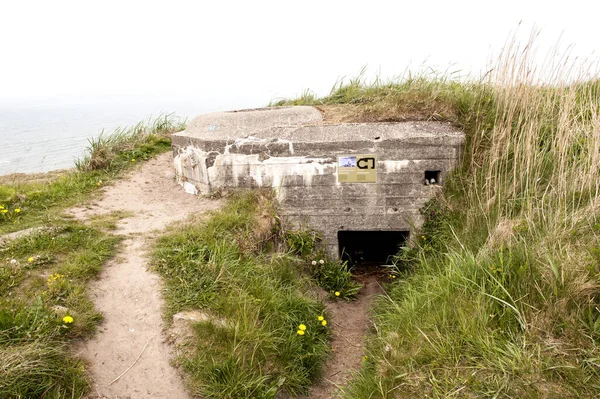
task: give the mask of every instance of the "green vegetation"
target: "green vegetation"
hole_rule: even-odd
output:
[[[101,187],[105,185],[139,162],[150,158],[157,154],[170,150],[171,146],[169,135],[185,128],[184,124],[171,115],[165,115],[146,123],[142,122],[132,128],[118,129],[111,135],[102,135],[97,139],[91,140],[87,156],[82,160],[76,162],[77,170],[51,174],[49,179],[42,175],[7,177],[0,178],[0,234],[38,225],[51,223],[57,220],[61,211],[68,207],[82,202],[92,196]]]
[[[530,46],[502,55],[497,66],[483,81],[462,83],[441,77],[411,76],[398,82],[368,84],[361,77],[335,86],[329,96],[320,100],[307,91],[299,99],[278,104],[311,104],[320,106],[331,121],[443,120],[456,124],[468,135],[461,166],[446,182],[444,192],[422,209],[427,220],[414,245],[395,256],[394,279],[374,307],[376,328],[368,342],[368,355],[361,370],[344,390],[346,398],[449,397],[594,398],[600,396],[600,227],[598,194],[600,190],[600,80],[573,79],[573,68],[544,71],[555,80],[550,85],[537,79],[539,71],[530,61]],[[152,263],[165,279],[166,317],[185,310],[202,311],[205,321],[195,322],[179,360],[195,393],[212,398],[272,398],[279,394],[302,395],[318,379],[328,352],[329,327],[317,318],[326,316],[323,303],[313,298],[315,284],[350,298],[357,288],[346,266],[326,259],[318,253],[314,232],[286,232],[282,237],[290,253],[269,252],[269,239],[280,236],[271,200],[258,192],[234,194],[225,208],[206,221],[177,226],[158,241]],[[85,286],[115,249],[118,240],[97,229],[111,227],[118,215],[94,222],[93,228],[58,220],[58,212],[78,202],[140,159],[167,149],[167,131],[178,129],[175,125],[137,139],[142,131],[92,143],[92,154],[78,164],[78,170],[46,183],[0,185],[0,232],[45,224],[51,227],[0,249],[0,397],[77,397],[87,389],[82,367],[68,355],[68,347],[74,338],[89,336],[100,318],[87,298]]]
[[[362,78],[335,87],[330,96],[318,100],[306,95],[294,102],[319,105],[328,118],[349,121],[393,121],[423,119],[449,121],[461,127],[468,136],[461,167],[446,182],[445,191],[422,211],[428,219],[414,247],[398,253],[395,272],[398,276],[375,306],[376,332],[369,340],[369,359],[344,392],[347,398],[448,397],[594,398],[600,396],[600,222],[599,218],[600,160],[600,80],[591,80],[566,65],[542,72],[554,80],[549,85],[537,78],[542,73],[531,61],[531,45],[523,49],[515,48],[503,55],[485,81],[460,83],[442,78],[409,77],[399,82],[367,84]]]
[[[204,223],[193,223],[177,227],[158,241],[152,261],[167,283],[164,293],[167,304],[167,318],[180,311],[201,309],[208,319],[194,324],[193,340],[190,349],[180,357],[179,362],[188,374],[188,384],[195,394],[209,398],[272,398],[281,391],[294,395],[304,393],[319,376],[328,351],[329,326],[317,317],[325,317],[323,303],[315,299],[310,287],[315,287],[307,272],[303,272],[304,261],[286,253],[266,253],[267,244],[259,238],[272,236],[276,223],[257,223],[267,216],[275,217],[272,201],[259,192],[237,192],[229,200],[227,205]]]
[[[65,223],[10,242],[0,249],[0,370],[0,397],[55,398],[78,397],[89,388],[81,361],[72,358],[69,346],[73,340],[90,336],[102,317],[95,309],[87,293],[87,282],[96,277],[105,261],[114,253],[119,239],[78,223]]]
[[[70,206],[78,205],[95,194],[99,187],[109,183],[133,165],[170,149],[169,134],[184,127],[172,116],[163,116],[153,122],[139,124],[132,129],[118,130],[115,136],[102,137],[90,143],[89,155],[77,163],[77,170],[51,173],[47,175],[19,175],[0,178],[0,234],[30,228],[21,237],[6,241],[0,236],[0,398],[80,398],[88,391],[89,385],[82,362],[74,357],[73,342],[91,336],[102,317],[95,309],[87,290],[88,282],[99,274],[103,264],[116,253],[121,238],[109,233],[117,221],[127,215],[121,211],[93,218],[88,225],[72,221],[61,215],[61,211]]]
[[[329,293],[331,297],[337,297],[349,300],[354,298],[359,292],[363,285],[354,281],[351,271],[348,267],[346,262],[342,262],[336,259],[319,259],[318,261],[312,260],[312,273],[318,285]]]
[[[353,280],[351,271],[348,267],[346,262],[342,262],[337,259],[331,259],[326,256],[319,245],[322,238],[319,233],[309,228],[302,229],[287,229],[284,233],[284,238],[288,249],[300,257],[307,263],[307,267],[318,286],[329,292],[331,297],[337,297],[350,300],[356,296],[362,286]]]

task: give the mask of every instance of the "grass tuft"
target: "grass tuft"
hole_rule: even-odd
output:
[[[103,131],[98,138],[89,139],[88,153],[84,158],[76,161],[77,170],[86,172],[105,169],[116,170],[122,169],[131,163],[142,160],[146,160],[158,153],[165,152],[171,148],[170,134],[185,129],[185,121],[181,121],[171,114],[160,116],[153,120],[143,121],[132,127],[124,128],[119,128],[107,135]]]

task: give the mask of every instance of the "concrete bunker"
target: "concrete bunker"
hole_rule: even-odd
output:
[[[194,119],[183,132],[173,135],[174,164],[178,180],[188,193],[209,194],[220,189],[237,187],[250,188],[269,187],[275,190],[280,206],[281,215],[292,224],[308,226],[322,232],[328,252],[333,256],[343,256],[342,249],[349,245],[352,251],[377,259],[380,255],[368,248],[370,243],[387,254],[393,247],[410,239],[410,232],[422,225],[423,220],[419,210],[440,189],[446,175],[456,166],[464,141],[464,134],[448,123],[424,121],[373,123],[325,123],[320,111],[313,107],[296,106],[204,114]]]

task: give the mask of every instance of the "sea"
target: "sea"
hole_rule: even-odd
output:
[[[265,105],[245,102],[227,102],[197,98],[126,96],[128,97],[80,97],[4,100],[0,100],[0,176],[15,173],[38,173],[75,167],[74,161],[83,156],[91,138],[95,138],[102,134],[108,134],[117,128],[131,126],[141,121],[155,118],[160,115],[171,114],[176,117],[189,121],[201,113]]]

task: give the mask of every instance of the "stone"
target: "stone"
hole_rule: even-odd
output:
[[[183,323],[184,324],[188,324],[198,322],[210,322],[216,325],[221,326],[226,326],[226,320],[213,316],[208,313],[203,312],[199,310],[191,310],[189,311],[184,311],[176,313],[173,317],[173,324],[176,325]]]
[[[66,315],[69,314],[69,309],[66,307],[59,305],[54,305],[52,308],[53,312],[57,314],[57,315],[61,317]]]
[[[281,107],[206,114],[195,118],[185,130],[172,136],[176,178],[189,194],[211,194],[224,188],[272,188],[276,193],[282,215],[292,224],[309,226],[324,233],[327,251],[334,256],[341,254],[337,239],[337,231],[413,231],[424,222],[418,210],[439,191],[446,176],[457,165],[464,143],[464,135],[449,123],[424,121],[381,123],[354,123],[326,124],[317,108],[305,106]],[[338,157],[356,157],[363,167],[375,167],[376,183],[345,182],[337,172],[346,165],[338,165]],[[360,179],[361,170],[357,169],[352,178]]]

